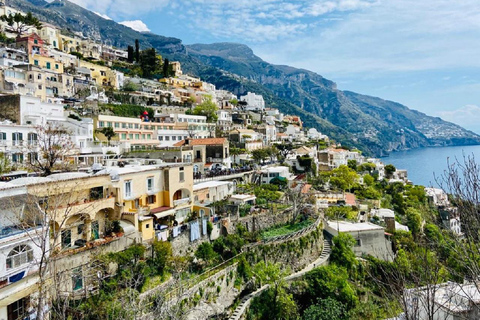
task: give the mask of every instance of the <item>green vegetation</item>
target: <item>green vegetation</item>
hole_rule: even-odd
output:
[[[135,105],[121,104],[123,105],[106,104],[100,105],[101,111],[107,111],[111,112],[116,116],[125,117],[138,118],[142,115],[146,110],[150,119],[153,119],[154,115],[154,111],[152,108]]]
[[[210,96],[206,96],[205,101],[195,107],[192,111],[188,110],[187,114],[199,115],[206,116],[207,118],[207,122],[215,122],[218,118],[218,114],[217,116],[216,112],[218,108]]]
[[[266,239],[284,235],[287,235],[296,232],[305,228],[309,226],[314,222],[310,220],[304,220],[304,221],[293,224],[289,224],[271,228],[266,230],[262,231],[261,235],[263,239]]]

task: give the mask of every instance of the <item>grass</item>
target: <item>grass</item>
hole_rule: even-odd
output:
[[[166,273],[162,276],[158,275],[158,276],[151,277],[147,277],[146,281],[145,282],[142,287],[141,292],[145,292],[154,288],[160,285],[166,281],[171,277],[171,274],[170,273]]]
[[[306,220],[301,222],[293,224],[288,224],[276,227],[266,230],[262,233],[262,239],[266,239],[279,236],[287,235],[296,232],[309,226],[314,222],[310,220]]]

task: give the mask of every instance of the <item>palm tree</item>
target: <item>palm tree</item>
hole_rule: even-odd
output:
[[[103,127],[105,128],[95,130],[97,131],[97,132],[102,134],[106,137],[108,141],[108,145],[110,145],[110,142],[112,138],[116,136],[116,134],[113,128],[111,127]]]

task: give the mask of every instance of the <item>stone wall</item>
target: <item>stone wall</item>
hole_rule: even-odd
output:
[[[322,228],[318,227],[310,232],[298,238],[277,243],[266,244],[251,248],[247,254],[252,265],[260,259],[275,263],[279,263],[283,266],[290,268],[292,272],[299,271],[319,257],[321,255],[323,248],[323,237]]]
[[[0,121],[7,119],[19,125],[21,121],[20,117],[21,115],[20,108],[20,95],[5,95],[0,97]]]
[[[252,232],[267,229],[276,225],[286,224],[292,217],[292,216],[289,210],[286,210],[281,212],[272,214],[270,211],[264,213],[258,214],[249,215],[241,218],[231,217],[230,222],[228,226],[228,233],[235,233],[236,231],[237,225],[243,225],[248,231]]]
[[[185,256],[194,253],[199,245],[204,242],[209,241],[208,235],[203,236],[199,239],[193,242],[190,241],[190,230],[186,230],[178,236],[172,240],[171,239],[172,251],[173,255],[178,256]]]

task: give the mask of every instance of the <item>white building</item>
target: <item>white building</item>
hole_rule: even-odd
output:
[[[459,320],[461,319],[472,320],[480,318],[480,311],[479,307],[480,301],[480,292],[477,286],[473,283],[460,284],[452,282],[441,283],[436,285],[432,284],[427,286],[404,290],[404,296],[407,300],[405,313],[414,319],[449,320]]]
[[[276,166],[274,167],[269,167],[262,170],[261,179],[261,183],[264,184],[269,184],[273,178],[284,178],[288,180],[291,179],[292,175],[290,172],[289,167],[283,166]]]
[[[0,319],[35,319],[35,311],[29,302],[34,297],[35,288],[39,280],[38,273],[39,262],[43,255],[48,258],[49,247],[48,226],[39,225],[38,222],[43,220],[37,216],[42,214],[38,208],[28,204],[26,187],[4,189],[0,191],[0,307]],[[43,242],[46,250],[41,249]]]
[[[195,193],[201,190],[208,189],[208,196],[207,200],[212,202],[224,200],[230,196],[232,196],[235,190],[234,183],[229,181],[207,181],[209,182],[198,183],[193,186],[193,192]],[[199,200],[197,198],[193,200],[196,202]]]
[[[8,67],[20,65],[24,65],[29,63],[28,56],[27,52],[25,51],[20,49],[7,47],[1,47],[0,50],[0,66],[4,66]]]
[[[450,204],[447,193],[443,190],[438,188],[425,188],[425,192],[427,196],[434,206],[442,206],[446,207],[450,205]]]
[[[247,95],[243,96],[240,97],[240,100],[245,102],[247,103],[246,110],[254,110],[261,111],[263,112],[265,108],[265,103],[263,98],[264,97],[248,91]]]

